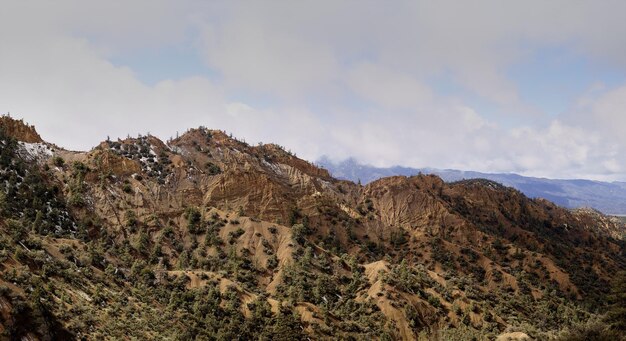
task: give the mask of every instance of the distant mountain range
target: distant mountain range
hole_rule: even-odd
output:
[[[316,163],[322,167],[327,169],[334,177],[367,184],[380,178],[397,175],[412,176],[420,173],[437,175],[447,182],[452,182],[467,179],[482,178],[498,182],[506,186],[512,187],[522,192],[527,196],[533,198],[539,197],[547,199],[563,207],[572,208],[591,207],[606,214],[617,215],[626,215],[626,182],[606,182],[576,179],[567,180],[527,177],[516,174],[488,173],[447,169],[421,168],[410,168],[398,166],[386,168],[380,168],[361,164],[353,159],[348,159],[342,162],[335,163],[324,157]]]

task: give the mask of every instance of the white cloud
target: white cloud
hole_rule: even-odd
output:
[[[419,108],[425,105],[430,105],[433,95],[429,87],[422,84],[415,79],[405,74],[396,72],[382,68],[381,66],[366,62],[357,64],[347,72],[346,81],[351,89],[365,101],[371,101],[386,108],[395,109]]]
[[[202,27],[203,37],[201,44],[209,65],[223,75],[224,82],[232,88],[248,90],[281,97],[296,97],[300,98],[304,95],[330,85],[339,71],[338,61],[329,46],[305,39],[295,29],[282,22],[286,21],[293,25],[298,25],[298,22],[290,22],[290,15],[300,15],[292,5],[289,10],[281,11],[282,6],[273,6],[269,3],[250,3],[250,6],[239,6],[237,12],[219,25],[208,23]],[[276,9],[278,13],[269,13],[272,8]],[[264,12],[268,16],[261,16]]]
[[[578,122],[587,127],[601,130],[609,133],[611,137],[618,141],[623,145],[626,144],[626,85],[608,90],[595,96],[595,98],[588,98],[586,105],[579,108],[576,114]]]
[[[543,46],[563,47],[615,67],[626,67],[626,36],[607,32],[624,32],[624,2],[593,3],[568,1],[508,3],[498,1],[460,2],[424,2],[402,1],[384,7],[373,1],[279,3],[138,1],[131,4],[105,3],[87,5],[76,0],[51,3],[13,2],[0,13],[0,109],[12,112],[36,124],[44,137],[75,150],[89,148],[105,138],[150,132],[165,139],[189,127],[202,125],[230,131],[249,142],[277,142],[311,160],[325,153],[336,159],[354,156],[362,161],[381,166],[394,165],[448,167],[486,171],[514,171],[538,176],[626,179],[626,127],[626,86],[609,89],[596,87],[578,101],[574,110],[555,119],[529,111],[506,72],[508,66],[523,61],[533,49]],[[111,64],[110,57],[192,43],[218,77],[194,76],[147,85],[141,82],[132,67]],[[503,113],[487,115],[468,102],[438,92],[434,80],[443,75],[482,100],[495,103]],[[270,99],[265,104],[248,99],[257,96]],[[509,128],[507,122],[523,122]]]

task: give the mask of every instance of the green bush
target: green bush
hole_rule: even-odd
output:
[[[63,167],[65,164],[64,158],[57,156],[53,158],[53,165],[55,165],[57,167]]]
[[[209,175],[216,175],[221,173],[221,170],[219,166],[211,162],[207,162],[205,166]]]

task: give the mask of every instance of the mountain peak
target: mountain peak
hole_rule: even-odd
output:
[[[19,120],[13,118],[8,114],[0,117],[0,127],[4,130],[6,134],[16,139],[16,140],[28,143],[39,143],[43,142],[42,138],[37,132],[34,126],[26,123],[21,119]]]
[[[543,198],[570,209],[585,207],[592,207],[606,214],[613,214],[622,215],[626,214],[626,184],[618,182],[607,182],[573,179],[552,179],[531,177],[508,173],[485,173],[473,171],[449,169],[423,168],[410,168],[397,166],[386,168],[376,167],[360,163],[351,158],[340,162],[333,162],[324,156],[317,162],[335,177],[346,180],[357,181],[367,184],[381,178],[400,175],[409,176],[420,174],[435,174],[448,183],[459,182],[457,185],[487,187],[495,188],[502,185],[514,188],[532,198]]]

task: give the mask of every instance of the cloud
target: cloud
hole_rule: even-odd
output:
[[[382,68],[381,66],[365,62],[356,65],[350,69],[347,73],[346,81],[349,87],[353,91],[364,101],[370,101],[385,108],[398,109],[418,108],[422,106],[430,104],[433,96],[431,89],[410,76],[390,70]]]
[[[10,39],[23,42],[34,36],[44,37],[61,36],[88,39],[102,52],[109,54],[116,54],[138,49],[165,46],[184,40],[190,23],[193,19],[194,10],[197,6],[195,1],[143,0],[128,2],[109,1],[105,2],[88,2],[77,0],[59,0],[54,2],[44,1],[10,1],[3,4],[3,10],[0,14],[0,25],[3,29],[0,35],[2,40]]]
[[[294,97],[301,98],[311,92],[317,91],[333,82],[333,78],[339,71],[339,65],[332,52],[326,47],[306,41],[288,31],[272,30],[262,23],[254,23],[249,26],[241,23],[241,21],[248,23],[252,18],[234,18],[225,28],[205,27],[202,43],[207,62],[222,75],[225,82],[229,87],[282,97]]]
[[[325,153],[335,160],[353,156],[361,161],[380,166],[400,165],[516,172],[538,176],[626,179],[626,120],[620,109],[626,107],[626,86],[596,87],[572,105],[572,110],[557,117],[531,111],[506,70],[542,47],[553,45],[622,71],[626,68],[626,36],[606,33],[626,30],[622,17],[624,2],[527,1],[522,3],[437,1],[429,2],[399,1],[384,7],[373,1],[225,2],[180,1],[140,1],[127,4],[105,3],[87,5],[79,1],[64,0],[56,2],[10,2],[0,16],[0,107],[37,125],[44,138],[73,149],[88,149],[109,135],[113,138],[149,132],[167,138],[192,126],[203,125],[229,131],[251,143],[276,142],[313,161]],[[163,80],[145,85],[132,66],[113,64],[112,58],[184,46],[203,56],[207,69],[194,76]],[[456,91],[442,89],[441,78],[447,78]]]
[[[342,80],[340,67],[355,63],[370,62],[406,75],[424,77],[443,72],[449,72],[455,80],[477,94],[500,103],[518,102],[516,86],[506,76],[506,66],[521,61],[537,48],[545,46],[559,46],[610,62],[626,66],[626,38],[607,33],[623,31],[625,25],[619,13],[626,9],[626,4],[620,1],[598,2],[544,1],[529,1],[517,3],[504,3],[500,1],[483,1],[463,2],[462,1],[399,1],[389,6],[379,6],[374,1],[348,1],[344,2],[316,1],[248,3],[235,2],[222,20],[207,23],[204,33],[204,47],[208,64],[223,73],[225,78],[238,80],[237,84],[261,91],[277,91],[276,96],[293,94],[293,90],[312,91],[313,86],[326,87]]]
[[[622,145],[626,144],[626,116],[624,114],[626,107],[626,85],[615,88],[606,90],[602,92],[593,93],[580,101],[580,105],[568,118],[583,126],[596,130],[600,130],[609,134],[615,141],[619,141]]]

